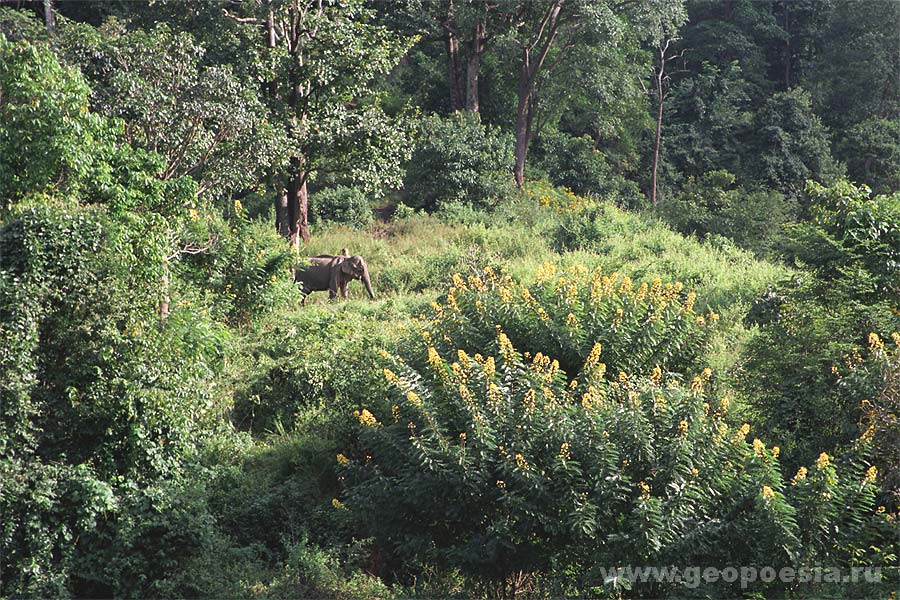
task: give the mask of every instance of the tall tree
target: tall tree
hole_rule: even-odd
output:
[[[291,0],[282,4],[260,0],[256,4],[237,7],[246,12],[233,13],[224,8],[226,17],[242,25],[259,28],[258,42],[273,59],[274,65],[268,85],[275,114],[281,119],[290,143],[289,165],[285,173],[286,205],[286,223],[276,223],[279,230],[285,231],[293,248],[298,249],[300,240],[308,241],[308,183],[320,167],[346,168],[350,177],[363,179],[367,187],[378,189],[384,184],[399,184],[400,164],[405,155],[404,145],[398,132],[386,126],[388,119],[373,98],[372,81],[376,76],[388,73],[399,61],[414,40],[400,37],[373,22],[374,12],[362,0],[314,1]],[[346,164],[337,154],[354,158],[353,164]],[[366,132],[377,131],[383,135],[376,138]],[[347,144],[357,146],[356,151],[347,151]]]
[[[538,101],[541,89],[554,76],[554,72],[569,59],[572,50],[583,43],[596,48],[598,57],[611,51],[624,35],[635,35],[639,38],[652,38],[654,33],[662,28],[661,23],[672,23],[665,28],[674,30],[684,20],[684,8],[682,2],[665,2],[661,0],[639,3],[584,0],[548,0],[543,2],[523,2],[519,5],[513,42],[519,55],[515,140],[514,178],[517,186],[522,187],[529,144],[534,134],[534,121],[540,105]]]

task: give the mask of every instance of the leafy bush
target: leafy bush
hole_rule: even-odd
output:
[[[727,237],[740,246],[751,250],[760,255],[770,254],[783,243],[782,226],[794,217],[795,208],[780,192],[762,189],[734,188],[735,177],[726,171],[711,171],[699,178],[689,177],[679,193],[662,200],[656,208],[656,212],[675,229],[686,234],[696,234],[702,238],[712,234]]]
[[[481,208],[490,208],[511,195],[513,189],[511,173],[512,155],[512,138],[494,128],[483,125],[477,115],[458,113],[448,118],[433,116],[422,119],[417,136],[417,142],[407,169],[405,181],[406,203],[415,208],[424,208],[432,212],[442,204],[460,203]]]
[[[577,371],[564,375],[553,355],[520,353],[502,326],[488,326],[492,316],[503,316],[489,304],[494,293],[503,301],[502,287],[486,291],[474,280],[450,295],[472,295],[471,311],[455,307],[465,302],[455,298],[433,315],[422,342],[414,341],[398,356],[384,355],[384,376],[394,389],[387,398],[372,398],[353,416],[359,424],[358,439],[338,455],[347,491],[333,502],[363,536],[373,536],[389,571],[400,569],[412,578],[426,565],[441,565],[465,574],[470,592],[510,595],[530,589],[533,593],[582,595],[620,592],[621,581],[602,579],[600,567],[621,564],[719,565],[736,564],[790,565],[831,551],[848,540],[865,538],[875,489],[872,478],[854,464],[837,471],[828,456],[822,455],[814,472],[790,486],[783,483],[778,464],[779,449],[745,441],[750,425],[734,428],[727,421],[728,400],[710,394],[710,370],[696,374],[689,383],[658,368],[644,376],[626,372],[607,378],[599,343],[583,356]],[[615,296],[582,316],[583,322],[604,321],[603,309],[616,304]],[[560,332],[570,327],[568,318],[552,312],[547,327]],[[656,597],[676,590],[650,583],[640,593]],[[528,297],[510,301],[522,311],[536,310]],[[536,326],[529,341],[546,340],[543,329]],[[489,341],[481,337],[488,328],[495,332]],[[845,532],[839,541],[831,532]]]
[[[862,361],[870,333],[885,335],[900,328],[898,315],[897,258],[900,254],[900,204],[895,196],[869,197],[869,190],[843,182],[826,189],[816,184],[809,185],[813,222],[792,227],[791,254],[812,272],[782,283],[762,296],[749,314],[748,321],[760,325],[760,333],[747,345],[743,387],[762,427],[786,449],[786,457],[795,463],[811,460],[819,451],[847,447],[860,435],[859,422],[863,412],[860,402],[875,397],[878,381],[858,380],[851,386],[841,385],[841,372]]]
[[[310,223],[319,225],[332,224],[340,224],[356,229],[364,229],[373,223],[374,219],[369,201],[363,191],[357,188],[342,186],[319,190],[310,195],[309,204]]]
[[[556,185],[570,189],[577,194],[614,201],[618,204],[626,206],[639,206],[644,199],[636,183],[627,180],[613,171],[604,154],[594,148],[594,142],[587,136],[574,137],[554,129],[550,129],[541,133],[532,146],[530,156],[533,160],[533,168],[546,172],[548,178]]]

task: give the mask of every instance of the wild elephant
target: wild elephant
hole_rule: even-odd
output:
[[[303,304],[311,292],[329,290],[329,298],[333,298],[339,293],[342,298],[346,299],[349,282],[354,279],[362,281],[371,299],[375,299],[366,262],[360,255],[350,256],[319,255],[307,258],[308,264],[295,269],[294,274],[295,282],[302,284],[304,296]]]

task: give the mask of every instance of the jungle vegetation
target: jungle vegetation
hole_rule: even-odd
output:
[[[0,4],[0,598],[257,598],[588,597],[605,598],[889,598],[900,584],[900,3],[891,0],[204,0],[3,0]],[[879,581],[706,578],[695,585],[608,575],[622,565],[694,568],[879,569]],[[306,304],[292,272],[309,256],[346,250],[366,258],[376,299],[355,282],[346,301],[314,293]]]

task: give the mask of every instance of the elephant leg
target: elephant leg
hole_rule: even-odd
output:
[[[341,296],[344,300],[348,298],[348,288],[349,282],[346,281],[340,284],[340,292]]]
[[[312,290],[306,286],[304,285],[302,289],[303,298],[301,302],[301,306],[304,306],[309,297],[310,294]]]

